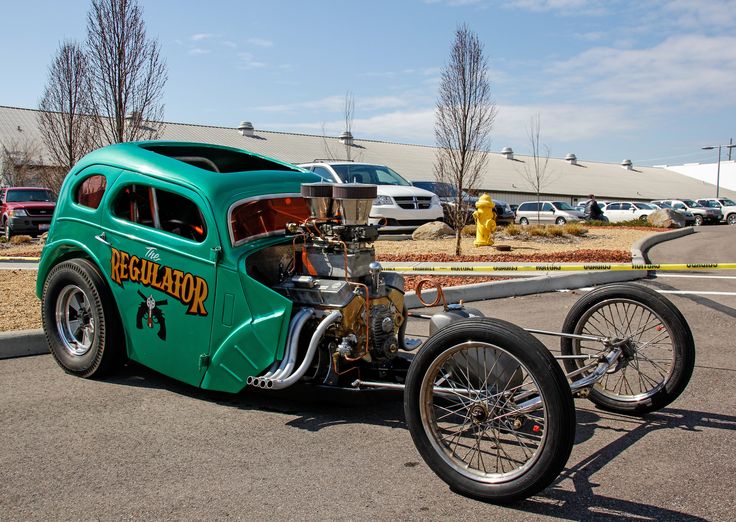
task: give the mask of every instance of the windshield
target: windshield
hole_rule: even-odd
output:
[[[7,190],[6,202],[53,202],[54,200],[52,193],[48,190],[42,189],[24,189],[20,190]]]
[[[556,201],[552,204],[559,210],[565,210],[563,211],[575,210],[573,207],[568,204],[569,203]]]
[[[695,201],[688,199],[683,199],[682,201],[689,207],[700,208],[704,207]]]
[[[427,182],[419,181],[417,182],[413,182],[413,185],[419,188],[427,190],[434,193],[440,197],[447,198],[455,198],[456,194],[455,188],[451,185],[447,183],[441,182]],[[464,190],[464,197],[468,197]]]
[[[723,206],[736,206],[736,202],[727,198],[724,198],[719,200]]]
[[[361,183],[383,185],[411,186],[411,183],[394,171],[386,166],[359,164],[352,165],[348,164],[342,164],[338,165],[331,165],[343,182],[350,183]]]

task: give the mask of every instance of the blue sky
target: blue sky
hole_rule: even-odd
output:
[[[572,152],[581,160],[615,162],[628,158],[641,165],[715,161],[714,151],[700,151],[701,146],[728,142],[736,133],[733,125],[736,107],[736,0],[505,0],[239,1],[143,0],[142,5],[149,35],[158,38],[170,73],[164,96],[166,121],[237,127],[241,120],[252,121],[256,129],[335,135],[342,132],[344,96],[350,90],[355,100],[354,136],[364,138],[432,145],[435,103],[441,68],[445,65],[455,29],[465,22],[483,41],[498,113],[492,137],[492,151],[509,145],[521,155],[529,151],[527,132],[530,116],[540,113],[543,140],[556,158]],[[0,105],[36,108],[43,89],[48,65],[63,38],[83,40],[88,0],[24,1],[2,0],[0,23]]]

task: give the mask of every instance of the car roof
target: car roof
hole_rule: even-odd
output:
[[[318,176],[294,165],[240,149],[212,144],[189,142],[143,141],[115,144],[93,151],[79,161],[70,174],[75,175],[92,165],[104,165],[137,172],[149,177],[182,185],[206,195],[212,200],[222,204],[226,204],[222,198],[229,199],[232,194],[239,194],[241,198],[271,193],[299,193],[301,183],[320,181]],[[192,164],[192,162],[202,165],[213,164],[220,172]]]

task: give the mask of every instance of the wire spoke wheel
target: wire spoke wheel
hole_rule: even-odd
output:
[[[643,413],[662,408],[676,398],[687,385],[694,366],[694,342],[688,325],[683,316],[671,302],[647,287],[635,284],[620,283],[601,287],[580,299],[569,311],[562,332],[606,338],[623,349],[618,362],[591,388],[590,399],[602,408],[622,413]],[[598,356],[607,352],[607,348],[600,342],[565,338],[561,345],[563,355],[577,355]],[[588,361],[566,359],[564,363],[569,372],[589,368],[574,378],[579,379],[592,372],[595,366]]]
[[[447,464],[459,473],[484,482],[494,483],[510,480],[532,466],[545,442],[546,409],[543,400],[538,400],[539,406],[533,411],[523,411],[518,405],[540,398],[539,387],[527,369],[501,348],[484,343],[468,342],[450,348],[430,366],[422,383],[420,408],[424,427],[437,452],[446,459]]]
[[[420,351],[409,369],[405,394],[405,411],[410,433],[425,462],[456,491],[477,498],[499,503],[510,502],[536,493],[551,483],[563,468],[569,456],[574,439],[575,423],[574,407],[568,384],[553,357],[537,339],[513,324],[489,318],[472,318],[454,323],[432,336]]]

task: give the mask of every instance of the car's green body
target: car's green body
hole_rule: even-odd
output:
[[[60,191],[57,208],[39,266],[36,294],[41,298],[46,277],[55,265],[70,258],[86,258],[96,265],[112,291],[124,330],[127,353],[131,359],[171,377],[205,389],[236,392],[244,387],[248,376],[259,375],[283,354],[293,302],[249,276],[245,269],[246,258],[265,247],[285,241],[283,236],[262,237],[233,247],[228,226],[228,211],[234,203],[244,199],[277,194],[298,194],[301,183],[318,181],[318,177],[292,165],[237,149],[193,143],[141,142],[114,145],[97,150],[83,158],[68,175]],[[111,205],[117,193],[132,182],[183,195],[197,204],[206,223],[206,238],[199,242],[119,218],[111,212]],[[213,172],[153,151],[155,147],[179,151],[186,157],[190,148],[242,159],[253,170]],[[136,315],[143,294],[168,303],[163,308],[167,334],[164,341],[156,335],[155,329],[136,327]],[[79,184],[93,174],[105,176],[107,185],[98,208],[93,209],[74,202],[74,194]],[[154,279],[145,285],[137,270],[144,266],[155,271]],[[163,281],[173,273],[178,278],[175,285]],[[188,280],[187,289],[197,287],[184,298],[184,288]]]

